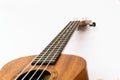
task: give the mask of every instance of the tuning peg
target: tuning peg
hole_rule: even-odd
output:
[[[95,22],[91,22],[93,23],[88,25],[94,27],[96,26],[96,23]]]

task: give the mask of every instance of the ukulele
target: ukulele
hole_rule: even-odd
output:
[[[85,60],[81,57],[73,55],[61,54],[66,45],[73,33],[76,29],[76,28],[80,27],[91,26],[95,26],[95,22],[93,22],[90,20],[85,20],[81,21],[70,21],[60,33],[54,38],[40,54],[36,56],[36,55],[19,58],[10,62],[3,67],[0,72],[0,80],[89,80],[88,78],[87,69],[87,65]]]

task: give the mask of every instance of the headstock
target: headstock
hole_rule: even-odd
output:
[[[80,21],[80,25],[78,25],[82,27],[86,26],[90,26],[95,27],[96,25],[96,23],[91,21],[92,20],[82,20],[84,21]]]

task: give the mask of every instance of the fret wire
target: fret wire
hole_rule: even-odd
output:
[[[31,70],[35,67],[33,67],[28,71],[27,76],[30,71]],[[26,67],[25,68],[20,74],[28,67],[30,66],[28,66]],[[22,78],[26,78],[26,74],[25,76]],[[17,79],[19,77],[17,76],[15,79]],[[35,62],[35,66],[36,64],[38,62]],[[52,59],[51,62],[52,64]],[[54,41],[53,40],[53,42],[54,42]],[[38,54],[38,56],[39,56],[39,55]],[[37,56],[36,55],[36,57],[37,57]],[[33,59],[33,61],[34,61],[34,60]],[[32,64],[32,63],[31,62],[31,64]],[[34,63],[33,62],[33,64],[34,64]]]
[[[53,57],[54,54],[53,54],[49,56],[50,58]],[[45,58],[49,55],[46,55],[42,58]],[[35,60],[40,58],[40,56],[35,59]],[[56,56],[57,57],[59,54],[56,55]]]
[[[68,42],[66,41],[61,42],[63,43],[63,46]],[[69,38],[71,35],[72,34],[68,35],[68,40]],[[72,33],[74,31],[69,31]],[[74,30],[74,29],[73,28],[73,30]],[[61,44],[61,43],[60,42],[60,44]]]
[[[70,21],[65,28],[57,35],[61,36],[59,34],[60,34],[65,31],[70,27],[68,26],[74,24]],[[59,37],[57,36],[56,35],[55,39],[50,42],[51,45],[53,45],[53,43],[56,39],[57,38]],[[39,56],[40,55],[36,56],[39,57]],[[49,47],[45,48],[46,49]]]
[[[73,22],[71,22],[71,23],[67,28],[64,32],[64,33],[60,33],[59,32],[58,36],[55,37],[58,38],[58,37],[61,38],[62,38],[62,35],[60,34],[64,34],[66,32],[66,30],[67,30],[71,27],[69,26],[73,24]],[[63,32],[63,31],[62,30],[62,32]]]
[[[46,59],[46,57],[48,56],[46,56],[41,59],[42,60]],[[47,60],[51,59],[53,56],[50,56]],[[40,59],[38,58],[34,59],[36,60]],[[57,55],[56,57],[53,59],[56,59]]]
[[[54,55],[53,54],[48,57],[50,58]],[[46,58],[48,56],[46,55],[42,58]],[[36,59],[40,59],[38,58],[40,57],[36,58]],[[57,55],[58,55],[58,54],[57,53]]]
[[[55,54],[52,58],[47,64],[48,65],[49,65],[56,54],[55,52]],[[76,25],[74,25],[73,30],[75,26]]]
[[[62,43],[63,45],[62,45],[62,48],[60,48],[60,46],[57,46],[57,48],[54,48],[54,46],[56,44],[59,42],[55,43],[54,45],[53,44],[51,44],[52,42],[55,42],[53,41],[49,44],[46,49],[48,49],[49,47],[52,47],[50,49],[53,49],[56,50],[55,52],[59,49],[59,51],[62,51],[64,46],[65,46],[66,43],[67,43],[67,41],[69,38],[71,36],[72,32],[71,30],[67,31],[68,34],[65,34],[65,36],[63,36],[61,34],[59,35],[60,36],[55,38],[56,39],[59,38],[58,41],[60,41],[59,45]],[[70,26],[70,29],[71,29],[71,26]],[[66,38],[66,36],[69,36]],[[40,56],[38,58],[40,58]],[[60,49],[62,49],[60,50]],[[65,31],[66,32],[66,31]],[[52,45],[52,46],[51,45]],[[59,49],[60,48],[60,49]],[[44,51],[44,50],[43,51]],[[49,51],[49,50],[48,50]]]
[[[48,60],[51,60],[53,58],[51,57],[47,59],[46,58],[42,58],[41,60],[46,60],[44,59]],[[56,58],[55,56],[53,60],[57,59],[57,55]],[[35,61],[40,60],[38,59],[33,60]]]
[[[49,64],[57,53],[55,53],[55,54],[48,64],[49,66]],[[73,31],[75,26],[76,29],[75,25],[74,24]],[[76,26],[77,26],[77,25],[76,24]],[[59,51],[59,50],[58,49],[58,51]]]
[[[69,29],[69,26],[68,26],[69,24],[72,25],[74,23],[71,22],[66,26],[66,28],[63,29],[58,35],[60,36],[59,39],[61,38],[61,35],[60,35],[64,30],[65,29],[67,30],[67,27]],[[49,48],[50,47],[52,46],[48,46],[50,45],[54,45],[53,44],[53,42],[59,37],[57,36],[56,36],[54,40],[50,42],[50,44],[45,48],[45,50]],[[57,43],[54,44],[55,46]]]
[[[40,63],[44,61],[45,60],[41,60],[41,61],[38,62]],[[51,60],[46,60],[45,62],[49,62]],[[37,60],[34,61],[34,62],[35,63]],[[56,60],[52,60],[54,62]]]
[[[68,40],[69,39],[69,35],[66,40]],[[61,42],[65,42],[65,41],[61,41]],[[59,40],[61,40],[60,38]],[[71,34],[70,34],[71,35]],[[66,36],[65,37],[66,37]],[[67,42],[67,41],[66,42]],[[56,42],[57,43],[57,42]]]
[[[60,43],[58,44],[60,44],[64,42],[64,44],[68,41],[60,41]],[[68,40],[69,39],[69,35],[67,39]],[[53,49],[54,48],[51,48],[49,49]],[[65,38],[67,36],[66,34]],[[69,32],[71,32],[70,30]],[[67,32],[68,32],[68,31],[67,30]],[[63,38],[64,38],[64,37],[63,36]],[[54,49],[54,50],[55,50],[56,49]]]
[[[69,29],[69,26],[68,25],[70,24],[71,26],[73,23],[70,22],[70,23],[66,26],[66,28],[63,29],[63,31],[62,31],[58,34],[60,37],[56,36],[55,39],[52,42],[50,42],[50,44],[48,45],[49,46],[49,45],[53,45],[53,42],[58,38],[60,39],[62,36],[60,35],[64,31],[65,32],[64,29],[66,29],[67,30],[67,27]],[[55,43],[54,45],[56,45]],[[70,23],[71,23],[71,24]],[[51,46],[50,46],[51,47]],[[47,48],[47,47],[46,48]]]
[[[54,38],[55,39],[51,41],[50,44],[54,42],[56,39],[56,38],[61,37],[61,33],[65,32],[68,28],[69,30],[69,26],[73,24],[71,21],[70,21],[66,27]],[[64,32],[64,30],[65,30],[65,31]]]
[[[73,33],[70,31],[69,32],[71,32],[69,35],[67,40],[69,39],[69,36],[71,36],[71,33]],[[63,41],[65,44],[67,41]],[[74,30],[74,29],[73,29]],[[67,32],[68,32],[68,31]],[[66,36],[65,36],[66,37]]]
[[[57,42],[54,44],[49,44],[47,47],[51,47],[51,45],[55,45],[57,43],[59,42]],[[61,40],[62,37],[58,39],[58,41]],[[63,40],[67,39],[68,38],[64,38]]]
[[[42,58],[46,58],[48,56],[46,55]],[[41,58],[40,57],[40,56],[36,58],[37,59]],[[52,55],[54,54],[50,55],[50,57],[54,56]],[[58,53],[57,56],[59,55]]]
[[[63,40],[59,39],[60,42],[67,42],[69,38],[69,36],[66,38],[66,35],[65,37],[66,39],[61,39]],[[70,35],[72,34],[67,34]],[[56,41],[56,43],[57,43],[57,42]]]
[[[52,57],[50,57],[46,60],[51,60]],[[47,58],[43,58],[40,60],[45,60]],[[40,59],[35,59],[35,61],[39,60]],[[53,60],[55,60],[57,58],[55,57]]]

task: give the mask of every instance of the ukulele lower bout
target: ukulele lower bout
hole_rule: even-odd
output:
[[[69,55],[61,54],[61,55],[55,65],[49,65],[44,73],[39,80],[88,80],[88,78],[86,66],[86,61],[82,58],[77,56]],[[26,79],[22,79],[25,74],[34,66],[32,65],[31,65],[16,79],[15,79],[20,73],[29,63],[29,62],[33,60],[35,56],[29,56],[27,57],[23,57],[12,61],[7,64],[2,68],[0,72],[1,78],[1,80],[29,80],[29,79],[34,72],[38,69],[39,65],[35,66],[31,71],[27,78]],[[43,66],[41,66],[37,72],[34,78],[30,80],[38,80],[35,78],[38,78],[39,74],[44,70],[45,66],[44,64]]]

